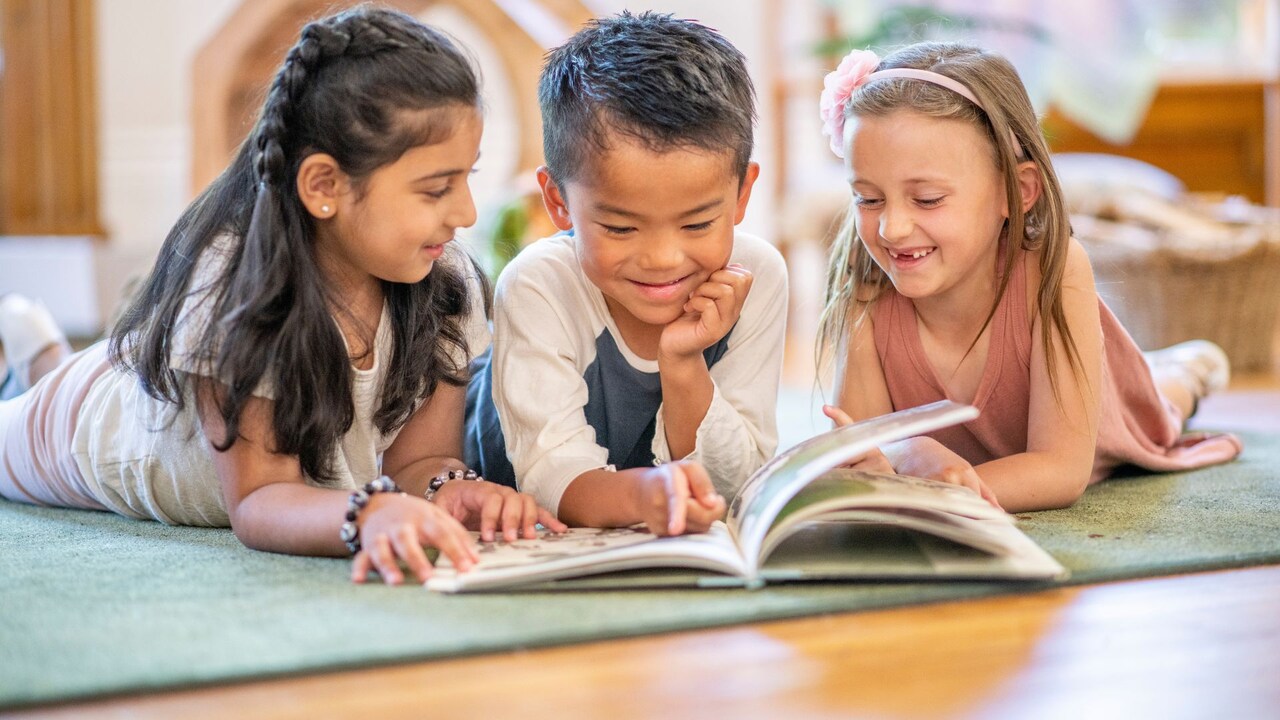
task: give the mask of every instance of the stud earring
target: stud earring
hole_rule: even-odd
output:
[[[321,212],[327,216],[330,212],[330,208],[331,207],[326,204],[321,206]]]

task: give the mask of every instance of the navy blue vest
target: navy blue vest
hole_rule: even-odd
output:
[[[608,449],[608,462],[620,469],[652,466],[655,458],[651,450],[662,395],[659,374],[640,371],[629,365],[607,328],[596,338],[596,357],[583,374],[588,390],[588,401],[584,410],[587,422],[595,431],[597,444]],[[472,377],[467,393],[464,461],[489,481],[516,488],[514,470],[507,456],[505,441],[492,397],[491,348],[474,360],[471,367]],[[732,330],[703,353],[708,368],[712,367],[727,351]],[[507,380],[516,383],[536,382],[536,378],[516,377]]]

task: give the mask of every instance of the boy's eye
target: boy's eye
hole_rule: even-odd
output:
[[[918,204],[924,207],[933,207],[941,203],[946,196],[939,196],[935,198],[920,198],[916,200]]]
[[[709,220],[705,222],[687,225],[683,226],[686,231],[697,232],[705,231],[711,227],[715,220]]]
[[[633,227],[602,225],[601,226],[607,234],[614,235],[628,235],[636,229]]]

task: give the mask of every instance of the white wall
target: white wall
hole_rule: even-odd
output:
[[[101,315],[111,312],[126,279],[149,268],[164,237],[193,194],[190,185],[191,145],[191,64],[197,50],[224,22],[241,0],[113,0],[96,4],[101,218],[109,236],[96,255]]]

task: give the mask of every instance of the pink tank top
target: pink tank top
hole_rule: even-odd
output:
[[[1099,307],[1103,341],[1102,393],[1097,447],[1091,483],[1105,478],[1119,465],[1130,464],[1157,471],[1187,469],[1231,460],[1242,450],[1238,439],[1228,434],[1182,433],[1177,409],[1158,392],[1141,351],[1100,297]],[[929,435],[974,465],[1026,451],[1030,396],[1031,326],[1028,313],[1025,256],[1020,254],[993,319],[987,360],[973,402],[982,414],[971,422],[937,431]],[[947,394],[922,348],[913,303],[890,288],[872,307],[873,336],[894,411],[945,399]]]

